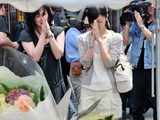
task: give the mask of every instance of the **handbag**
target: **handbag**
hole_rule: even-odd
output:
[[[78,61],[74,61],[76,62],[72,62],[70,66],[71,74],[75,76],[80,76],[82,71],[82,66],[80,62]]]
[[[133,86],[133,81],[132,70],[132,66],[129,62],[128,58],[125,54],[121,54],[119,57],[119,58],[113,68],[114,68],[114,73],[113,71],[114,76],[117,89],[119,92],[120,93],[125,93],[131,90],[132,90]]]

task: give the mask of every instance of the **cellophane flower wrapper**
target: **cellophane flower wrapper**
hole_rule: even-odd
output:
[[[69,89],[58,104],[56,104],[56,103],[42,71],[36,62],[35,62],[30,58],[24,54],[15,50],[16,49],[8,48],[0,48],[0,120],[66,120],[68,111],[69,97],[70,99],[71,90]],[[24,86],[28,88],[34,93],[35,93],[38,100],[38,101],[33,108],[33,106],[29,106],[29,110],[26,112],[22,111],[15,105],[11,105],[6,103],[6,99],[4,98],[6,94],[4,91],[4,95],[1,89],[3,83],[9,90],[15,89],[23,88]],[[40,101],[41,92],[40,92],[43,86],[43,94],[44,99]]]

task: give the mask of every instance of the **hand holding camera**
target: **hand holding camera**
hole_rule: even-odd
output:
[[[148,21],[150,17],[150,15],[148,11],[148,7],[152,4],[150,2],[146,1],[132,1],[128,6],[124,8],[123,12],[120,18],[120,23],[123,27],[126,23],[127,22],[137,22],[139,26],[140,25],[143,25],[143,22]]]

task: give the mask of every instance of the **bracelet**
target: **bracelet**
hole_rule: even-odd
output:
[[[51,34],[47,37],[51,40],[54,38],[54,34]]]

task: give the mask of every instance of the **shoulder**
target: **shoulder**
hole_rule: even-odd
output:
[[[54,34],[56,37],[65,30],[63,29],[65,28],[58,26],[51,26],[51,30]]]
[[[72,27],[68,29],[66,33],[66,35],[69,34],[80,34],[80,31],[77,29],[73,27]]]
[[[111,32],[109,34],[111,35],[109,36],[111,41],[113,42],[114,41],[122,41],[123,40],[122,35],[123,34],[117,33],[115,32],[110,30],[109,32]]]
[[[28,31],[24,29],[24,30],[21,31],[18,41],[30,42],[33,41],[32,38],[31,33],[30,35]]]
[[[67,30],[65,37],[66,41],[72,41],[70,42],[77,41],[80,34],[81,34],[79,30],[75,28],[71,28]]]
[[[89,35],[90,37],[91,33],[90,31],[83,33],[79,35],[79,40],[84,42],[89,40]]]

